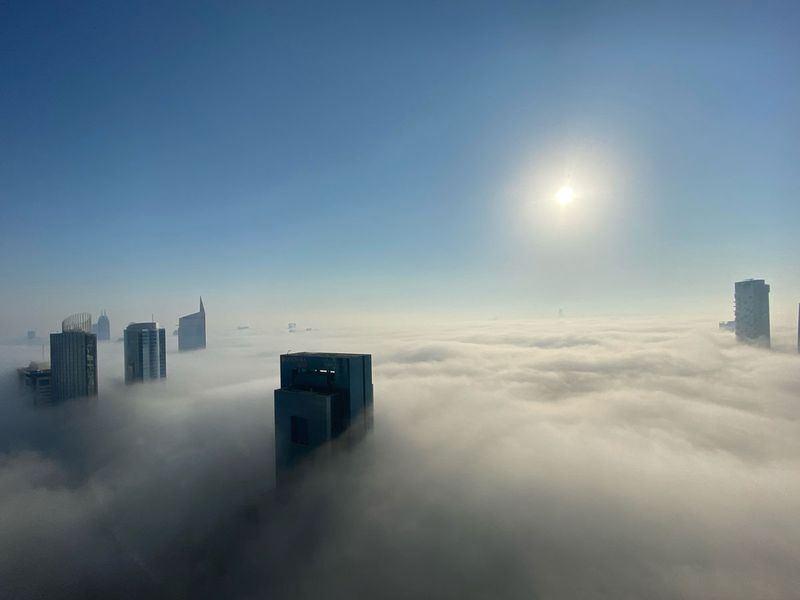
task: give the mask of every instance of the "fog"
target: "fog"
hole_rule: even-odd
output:
[[[208,350],[179,354],[170,347],[167,380],[131,386],[122,383],[122,346],[113,342],[99,345],[100,396],[41,408],[17,385],[12,368],[37,358],[40,348],[0,346],[0,579],[3,597],[255,597],[694,598],[794,598],[800,583],[800,356],[791,352],[793,331],[776,328],[773,352],[736,344],[734,337],[701,320],[562,320],[411,324],[389,328],[299,331],[235,330],[210,335]],[[363,440],[307,467],[300,482],[285,493],[275,490],[272,390],[278,385],[278,354],[291,350],[368,352],[373,355],[375,426]]]

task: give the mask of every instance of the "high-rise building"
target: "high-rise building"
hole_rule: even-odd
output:
[[[206,348],[206,325],[205,312],[202,298],[200,298],[200,305],[199,312],[184,316],[179,319],[178,336],[179,350],[181,351]]]
[[[735,327],[736,337],[740,340],[750,342],[769,347],[770,340],[769,298],[770,286],[763,280],[749,279],[735,283]]]
[[[97,332],[98,341],[106,341],[110,340],[110,322],[107,315],[105,311],[103,311],[98,319],[97,324]]]
[[[50,334],[51,397],[55,401],[87,396],[96,396],[98,387],[97,356],[97,338],[91,331],[91,316],[87,313],[73,315],[62,322],[62,333]]]
[[[800,303],[798,306],[798,332],[797,343],[798,353],[800,353]]]
[[[131,323],[124,331],[124,345],[125,379],[126,383],[141,381],[166,377],[166,337],[164,328],[159,328],[156,322],[145,322],[143,323]]]
[[[368,428],[372,420],[373,392],[370,354],[315,353],[302,352],[280,355],[281,387],[274,392],[274,405],[276,457],[276,468],[278,473],[294,464],[313,450],[318,449],[352,427]]]
[[[18,369],[20,383],[33,392],[34,400],[36,403],[43,402],[49,402],[51,399],[51,373],[50,364],[31,361],[28,367]]]

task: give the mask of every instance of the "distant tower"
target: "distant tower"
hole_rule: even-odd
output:
[[[97,358],[97,338],[91,331],[91,316],[87,312],[70,316],[62,322],[62,333],[50,334],[51,384],[51,396],[54,401],[86,396],[96,396],[98,387]]]
[[[124,344],[125,378],[126,383],[141,381],[166,377],[166,337],[164,328],[159,328],[157,323],[153,322],[132,323],[124,331]]]
[[[800,303],[798,306],[798,353],[800,353]]]
[[[749,279],[735,283],[735,330],[737,339],[741,341],[752,342],[766,347],[770,346],[769,293],[771,287],[762,280]]]
[[[99,341],[106,341],[110,340],[110,322],[105,311],[103,311],[98,319],[97,324],[97,336]]]
[[[206,348],[206,323],[204,306],[201,296],[199,312],[179,318],[178,335],[179,351],[198,349]]]

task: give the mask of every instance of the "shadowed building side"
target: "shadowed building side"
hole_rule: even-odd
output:
[[[276,470],[278,479],[305,457],[328,447],[328,443],[352,428],[356,430],[367,430],[372,424],[373,390],[370,354],[308,353],[282,354],[280,358],[281,376],[281,388],[274,391],[275,421]]]
[[[200,298],[200,308],[199,312],[184,316],[179,319],[178,336],[179,351],[202,349],[206,347],[206,325],[205,312],[202,298]]]
[[[125,382],[129,383],[166,377],[166,337],[164,328],[159,328],[157,323],[153,322],[132,323],[124,331]]]

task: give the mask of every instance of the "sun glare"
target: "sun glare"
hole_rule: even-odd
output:
[[[565,206],[573,202],[575,197],[575,193],[572,187],[568,184],[562,186],[557,193],[556,197],[560,205]]]

